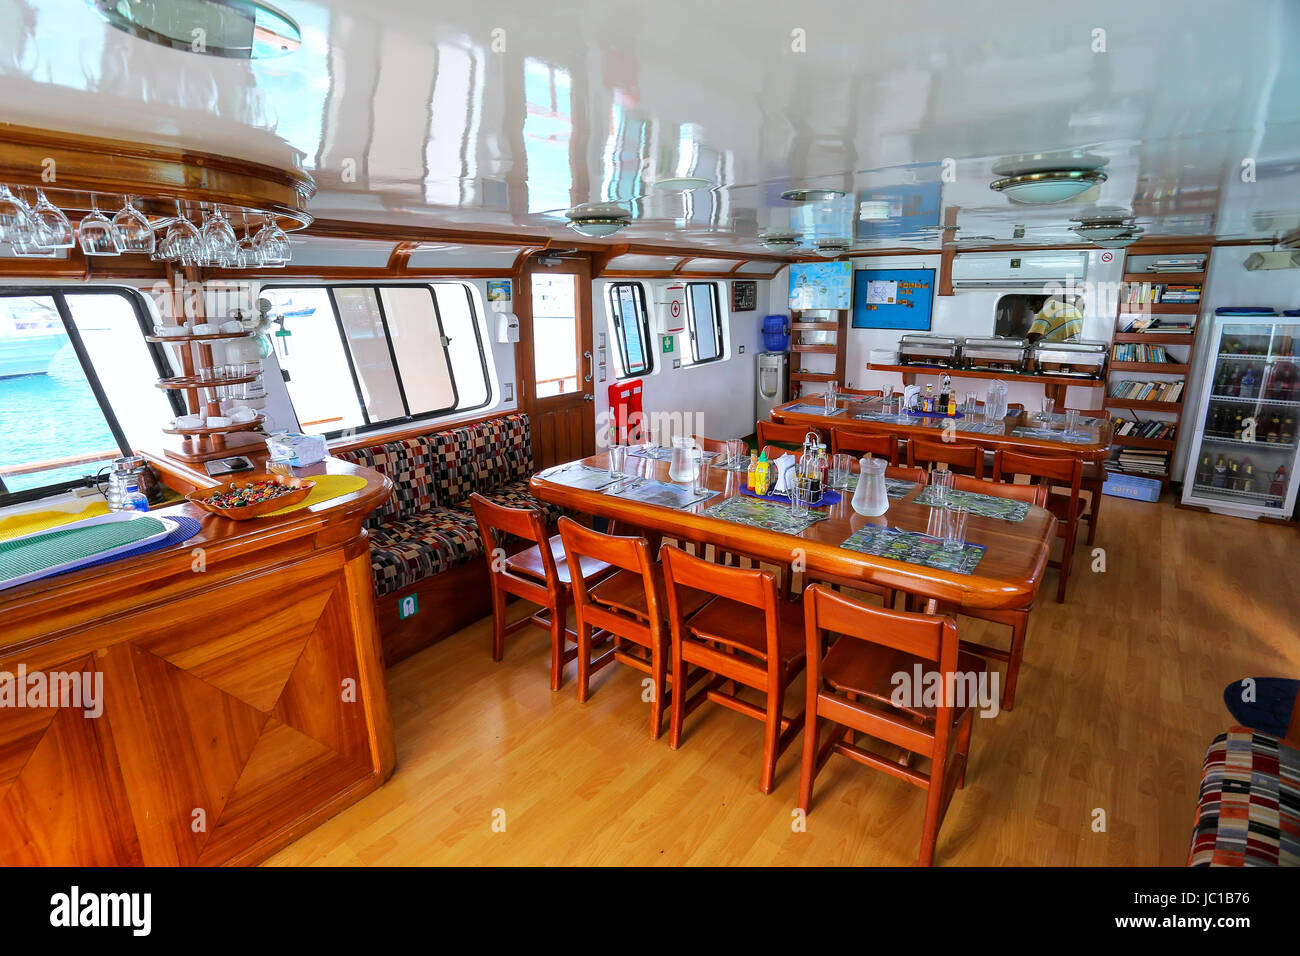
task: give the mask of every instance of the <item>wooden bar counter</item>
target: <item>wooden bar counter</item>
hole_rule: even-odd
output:
[[[388,478],[334,459],[297,473],[357,474],[367,479],[365,488],[286,515],[236,522],[210,515],[187,503],[157,510],[157,515],[201,518],[199,534],[173,547],[0,591],[0,673],[76,673],[102,680],[101,713],[89,716],[82,707],[0,707],[0,865],[202,865],[255,863],[384,783],[394,768],[393,738],[374,611],[368,543],[362,522],[392,491]]]

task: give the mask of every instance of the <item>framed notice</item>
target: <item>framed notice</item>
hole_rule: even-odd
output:
[[[926,331],[930,329],[935,277],[935,269],[893,269],[889,270],[858,270],[854,273],[852,327]]]
[[[755,311],[757,304],[757,282],[753,280],[733,280],[732,285],[732,299],[731,312],[742,312]]]
[[[848,261],[821,263],[793,263],[789,269],[789,304],[791,309],[804,310],[830,310],[849,309],[851,305],[852,268]]]

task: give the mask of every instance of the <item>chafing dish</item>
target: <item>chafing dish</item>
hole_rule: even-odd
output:
[[[1000,337],[967,337],[962,344],[962,364],[964,368],[976,370],[1019,372],[1026,368],[1028,356],[1028,341],[1022,338]]]
[[[938,367],[957,368],[959,361],[961,339],[955,337],[931,334],[906,334],[901,337],[899,347],[899,364]]]
[[[1030,352],[1034,371],[1043,374],[1065,375],[1093,379],[1101,379],[1105,371],[1109,346],[1106,342],[1090,341],[1041,343],[1034,344]]]

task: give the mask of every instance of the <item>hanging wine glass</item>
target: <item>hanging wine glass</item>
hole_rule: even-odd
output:
[[[29,209],[30,218],[42,234],[43,244],[52,249],[71,248],[76,244],[76,234],[70,222],[62,211],[51,203],[40,188],[36,190],[37,203]]]
[[[11,192],[7,185],[0,184],[0,240],[12,243],[17,239],[28,239],[33,228],[29,209],[22,199]]]
[[[265,215],[265,222],[254,239],[255,246],[262,255],[264,266],[271,268],[279,268],[284,267],[289,258],[287,238],[270,215]]]
[[[201,231],[203,250],[209,263],[218,266],[229,266],[235,263],[238,243],[233,229],[219,207],[215,207],[213,213],[206,221]]]
[[[246,220],[245,222],[245,234],[238,244],[236,256],[236,267],[242,269],[249,269],[261,267],[264,262],[260,251],[255,245]]]
[[[11,240],[11,249],[15,256],[29,258],[54,258],[57,252],[52,244],[53,235],[37,217],[33,208],[29,206],[29,227],[25,230],[18,230]],[[20,189],[18,196],[21,202],[23,198]]]
[[[197,261],[202,240],[198,229],[181,210],[180,202],[176,201],[176,217],[169,225],[161,244],[163,254],[168,260],[179,261],[187,266]]]
[[[78,234],[80,245],[84,254],[90,256],[101,256],[118,255],[121,251],[121,242],[113,223],[98,210],[95,195],[91,195],[92,212],[83,218],[78,228]]]
[[[130,196],[124,196],[124,207],[117,212],[112,221],[118,232],[121,252],[152,254],[155,248],[155,239],[153,230],[147,218],[139,210],[135,209]]]

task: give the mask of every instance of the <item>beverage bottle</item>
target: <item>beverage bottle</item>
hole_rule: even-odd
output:
[[[1211,483],[1211,487],[1222,488],[1226,487],[1227,481],[1227,467],[1221,454],[1214,463]]]
[[[1253,369],[1247,368],[1240,382],[1240,397],[1254,397],[1256,378]]]
[[[1211,479],[1213,467],[1208,452],[1202,456],[1197,472],[1196,479],[1197,484],[1204,486],[1209,484]]]
[[[1229,379],[1228,385],[1225,394],[1231,397],[1238,397],[1240,393],[1241,370],[1239,368],[1234,370]]]
[[[1235,490],[1240,487],[1240,478],[1239,463],[1234,459],[1230,459],[1228,463],[1228,472],[1225,487],[1229,489]]]
[[[1269,494],[1276,497],[1281,497],[1285,495],[1285,489],[1287,477],[1285,466],[1279,466],[1277,470],[1272,477],[1269,490]]]
[[[1240,490],[1247,491],[1254,491],[1255,482],[1255,478],[1253,470],[1253,465],[1248,461],[1243,465]]]
[[[1281,432],[1280,442],[1286,444],[1290,444],[1294,443],[1296,432],[1296,421],[1293,415],[1288,414],[1284,419]]]
[[[950,400],[952,389],[951,376],[946,373],[941,378],[939,392],[939,400],[937,410],[946,414]]]
[[[1281,442],[1284,440],[1282,436],[1283,430],[1282,420],[1278,414],[1274,414],[1268,424],[1263,440],[1274,443]]]
[[[923,398],[922,410],[928,412],[933,412],[935,408],[934,403],[935,400],[933,384],[927,384]]]
[[[1234,439],[1241,440],[1243,431],[1243,416],[1241,412],[1238,412],[1235,417],[1232,432]]]

